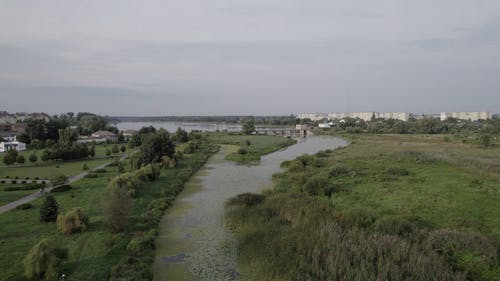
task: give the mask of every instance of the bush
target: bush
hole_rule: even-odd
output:
[[[66,183],[68,179],[68,177],[64,175],[60,174],[61,175],[58,175],[52,178],[51,181],[53,185],[60,185]]]
[[[115,144],[115,145],[112,146],[111,152],[114,154],[118,153],[119,151],[119,146]]]
[[[357,208],[351,209],[345,212],[343,218],[343,225],[346,227],[350,227],[354,226],[359,227],[365,229],[371,226],[376,221],[376,217],[372,209],[363,207],[359,207]]]
[[[125,145],[121,145],[120,150],[123,154],[126,150],[126,146]]]
[[[88,163],[84,163],[82,167],[83,172],[84,171],[88,171],[89,169],[88,165],[86,164]]]
[[[16,162],[20,164],[26,163],[25,162],[25,157],[22,155],[18,155],[16,159]]]
[[[302,188],[302,190],[308,193],[309,195],[314,196],[331,196],[332,193],[336,191],[334,186],[326,176],[322,175],[316,175],[314,176],[309,178]]]
[[[56,200],[52,195],[47,195],[49,196],[46,196],[40,208],[40,217],[42,222],[54,222],[57,220],[58,212],[58,204]]]
[[[36,154],[34,153],[32,153],[29,157],[29,161],[33,163],[38,161],[38,158]]]
[[[57,225],[59,230],[64,234],[69,235],[76,232],[83,232],[87,230],[89,223],[89,218],[83,212],[80,208],[74,208],[63,215],[59,215],[57,218]]]
[[[252,206],[256,205],[261,204],[265,201],[265,196],[260,194],[248,193],[242,193],[244,194],[240,194],[235,197],[231,198],[227,203],[227,205],[232,206],[239,205]]]
[[[33,208],[33,205],[29,203],[26,203],[19,205],[15,208],[18,210],[25,210]]]
[[[62,186],[58,186],[54,188],[53,188],[51,192],[64,192],[73,188],[72,187],[71,185],[60,185]]]
[[[102,168],[98,169],[93,170],[93,172],[98,173],[105,173],[108,171],[106,169]]]
[[[331,168],[329,172],[329,175],[333,177],[341,176],[346,175],[347,175],[350,173],[350,169],[344,166],[336,166],[332,168]]]
[[[17,184],[17,181],[15,180],[11,180],[11,182],[9,183],[13,184]]]
[[[384,173],[388,175],[401,176],[408,176],[410,173],[407,169],[399,167],[390,167],[386,169]]]
[[[133,206],[133,200],[130,194],[128,189],[124,186],[110,183],[107,188],[105,195],[104,202],[104,214],[107,224],[111,227],[112,231],[117,232],[123,231],[128,224],[129,217]]]
[[[97,178],[98,176],[98,174],[93,172],[89,172],[86,176],[85,174],[85,178]]]
[[[416,226],[411,222],[407,219],[399,216],[384,216],[376,221],[373,226],[373,230],[380,233],[392,235],[407,236],[411,234],[415,231]]]
[[[6,187],[5,186],[4,191],[10,191],[27,190],[33,190],[40,189],[44,186],[43,184],[33,183],[28,185],[22,186],[14,186]]]
[[[150,250],[154,249],[155,245],[155,238],[157,234],[158,233],[154,230],[150,230],[149,232],[145,233],[140,233],[135,236],[129,243],[127,246],[127,251],[133,255],[137,256],[143,254],[146,250]]]
[[[57,244],[50,240],[44,239],[31,248],[24,260],[25,276],[31,280],[58,280],[63,260],[67,258],[67,250],[60,247]]]

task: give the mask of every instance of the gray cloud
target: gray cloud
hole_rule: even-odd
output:
[[[492,0],[470,1],[465,0],[419,1],[386,0],[369,2],[358,0],[317,0],[311,1],[291,0],[253,1],[215,0],[211,1],[187,0],[179,2],[148,0],[139,2],[128,0],[70,2],[61,0],[19,1],[0,1],[0,99],[0,110],[19,111],[47,111],[53,113],[69,111],[93,111],[104,114],[136,115],[183,114],[283,114],[305,111],[341,111],[346,109],[346,97],[351,95],[351,110],[377,110],[422,112],[448,110],[483,110],[500,111],[499,87],[500,59],[500,2]]]

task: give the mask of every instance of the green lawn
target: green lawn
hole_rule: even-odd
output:
[[[60,193],[53,193],[60,206],[59,213],[63,213],[75,207],[81,207],[90,219],[90,228],[85,232],[66,236],[57,231],[56,225],[52,223],[44,224],[39,222],[39,210],[41,199],[33,201],[34,208],[27,210],[13,210],[0,215],[0,223],[1,227],[0,236],[0,280],[4,281],[25,280],[23,276],[23,259],[30,248],[43,238],[51,238],[69,250],[69,258],[64,264],[64,272],[67,276],[67,280],[108,280],[111,267],[126,259],[127,255],[126,247],[133,234],[142,231],[145,223],[141,223],[143,213],[152,200],[164,197],[173,198],[178,191],[174,191],[178,184],[186,181],[198,169],[203,165],[210,155],[216,151],[214,146],[203,145],[198,152],[184,155],[176,167],[167,170],[163,169],[160,178],[141,187],[134,202],[134,210],[129,227],[125,233],[117,234],[112,234],[105,224],[102,210],[103,193],[110,177],[117,175],[117,167],[106,168],[107,172],[103,174],[99,173],[99,178],[86,178],[72,184],[73,189]],[[147,258],[151,263],[155,253],[150,251]]]
[[[296,143],[295,140],[288,138],[275,136],[255,135],[229,134],[227,133],[208,133],[208,139],[212,142],[218,144],[222,144],[237,145],[246,150],[246,154],[239,154],[236,152],[228,155],[226,159],[241,163],[245,163],[259,160],[262,155],[268,154]],[[251,145],[247,145],[246,141],[249,141]]]
[[[8,176],[11,178],[18,177],[21,179],[28,177],[32,178],[36,177],[49,179],[54,176],[62,174],[69,176],[75,175],[81,173],[83,165],[85,162],[89,168],[93,168],[112,160],[111,158],[106,156],[105,153],[106,149],[111,149],[112,145],[96,145],[96,154],[95,158],[84,159],[72,161],[50,161],[44,162],[39,159],[39,160],[33,164],[28,160],[29,156],[32,153],[27,151],[19,152],[26,157],[26,163],[22,165],[15,164],[8,166],[3,163],[4,152],[0,154],[0,179]],[[41,157],[42,151],[36,151],[39,158]],[[120,153],[111,155],[115,157],[123,155]]]
[[[39,191],[37,190],[25,190],[7,191],[3,190],[7,187],[18,186],[24,186],[26,185],[16,184],[18,185],[10,184],[0,184],[0,206],[11,202],[21,198],[30,194]]]

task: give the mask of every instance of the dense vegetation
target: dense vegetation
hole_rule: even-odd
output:
[[[285,172],[274,176],[274,188],[263,194],[245,194],[228,201],[229,225],[237,235],[241,278],[245,280],[474,280],[500,280],[499,246],[500,236],[500,192],[498,188],[500,181],[500,150],[496,148],[483,148],[478,145],[465,144],[460,141],[445,140],[440,136],[355,135],[349,147],[335,151],[322,151],[314,155],[305,155],[284,163]]]
[[[0,251],[9,255],[0,256],[0,280],[25,280],[23,274],[33,280],[48,279],[65,273],[67,280],[152,280],[151,266],[154,256],[154,240],[157,234],[157,225],[164,212],[172,203],[176,195],[183,189],[183,185],[207,160],[217,150],[217,146],[208,143],[199,137],[192,136],[197,140],[196,145],[190,145],[190,141],[173,143],[171,134],[161,131],[148,133],[145,139],[154,139],[151,143],[146,140],[144,145],[151,144],[152,151],[140,148],[137,154],[141,157],[158,153],[158,157],[150,158],[151,162],[138,165],[117,162],[105,170],[95,171],[92,175],[72,184],[72,188],[35,201],[28,205],[1,215]],[[164,157],[169,157],[171,161],[165,166]],[[185,152],[181,153],[174,149],[176,145]],[[61,249],[52,247],[55,240]],[[67,250],[67,256],[57,255]],[[44,239],[40,245],[36,245],[40,239]],[[29,248],[35,245],[28,256]],[[40,217],[47,222],[41,224]],[[49,263],[45,257],[54,262]],[[116,199],[115,194],[121,195]],[[123,196],[126,200],[120,201]]]

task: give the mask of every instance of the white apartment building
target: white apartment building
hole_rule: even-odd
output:
[[[491,119],[493,115],[489,112],[442,112],[440,117],[442,121],[446,120],[449,118],[453,118],[463,120],[468,120],[473,121]]]

